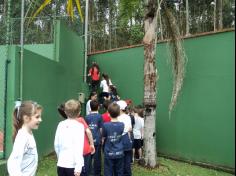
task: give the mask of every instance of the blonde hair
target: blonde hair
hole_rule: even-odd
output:
[[[38,109],[42,109],[42,106],[36,103],[37,102],[29,101],[24,101],[19,103],[15,108],[13,112],[13,126],[14,130],[13,135],[13,141],[14,141],[19,129],[21,128],[24,123],[24,118],[22,117],[26,116],[30,117],[34,115]]]
[[[79,101],[72,99],[70,100],[68,100],[65,104],[65,111],[66,115],[70,118],[75,118],[80,114],[81,106],[79,102]]]

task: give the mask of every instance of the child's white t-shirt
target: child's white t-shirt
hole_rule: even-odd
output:
[[[7,166],[9,175],[12,176],[34,176],[36,173],[38,162],[38,155],[37,151],[36,144],[33,134],[30,134],[25,128],[21,128],[18,132],[15,139],[12,152],[7,162]]]
[[[57,166],[65,168],[75,168],[75,172],[81,172],[82,168],[84,165],[83,153],[84,141],[84,126],[80,123],[74,119],[66,119],[58,124],[58,125],[55,137],[54,146],[56,154],[58,159]]]
[[[100,84],[100,86],[103,90],[103,92],[105,92],[109,93],[109,86],[107,84],[106,80],[102,80]],[[112,85],[112,83],[110,79],[109,80],[109,85]]]
[[[86,105],[86,115],[89,115],[91,112],[91,108],[90,104],[91,100],[88,100],[87,104]]]
[[[137,115],[134,116],[135,120],[135,124],[133,129],[134,139],[141,139],[142,137],[142,131],[144,127],[143,119],[139,116]]]
[[[125,114],[120,114],[122,115],[118,116],[118,121],[124,123],[124,131],[123,135],[126,133],[130,131],[130,129],[132,129],[131,119],[129,115]]]

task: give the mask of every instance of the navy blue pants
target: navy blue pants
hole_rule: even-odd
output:
[[[124,168],[124,172],[123,176],[132,176],[131,166],[132,158],[132,150],[128,151],[124,151],[124,156],[123,160]]]
[[[88,154],[84,156],[84,168],[83,166],[82,171],[80,175],[81,176],[89,176],[89,172],[91,167],[90,168],[91,158],[91,154]]]
[[[104,158],[104,176],[113,176],[114,173],[114,176],[123,176],[123,169],[124,167],[123,168],[124,161],[123,163],[123,158],[116,159],[112,159]]]
[[[67,168],[59,167],[58,165],[57,170],[57,172],[58,176],[74,176],[74,168]]]
[[[95,148],[95,152],[91,157],[90,166],[92,166],[93,173],[91,174],[94,176],[101,176],[101,145],[96,145]]]

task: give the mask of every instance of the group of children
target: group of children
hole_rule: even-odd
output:
[[[95,62],[92,69],[88,72],[92,77],[92,91],[90,95],[89,100],[86,105],[86,114],[85,118],[80,116],[81,110],[81,105],[79,101],[72,99],[62,104],[58,107],[58,111],[64,120],[59,123],[55,134],[54,147],[57,157],[57,172],[58,176],[102,176],[101,166],[102,158],[101,156],[103,152],[104,164],[104,176],[132,176],[131,164],[134,160],[137,150],[137,158],[142,158],[142,144],[144,123],[143,118],[143,108],[140,106],[133,108],[129,105],[131,102],[120,100],[115,89],[107,75],[103,74],[103,79],[100,84],[99,78],[100,74],[98,65]],[[42,107],[34,101],[17,101],[14,110],[14,132],[13,139],[14,143],[12,152],[7,162],[9,176],[35,176],[38,162],[38,157],[36,145],[32,130],[37,129],[41,121]],[[101,102],[96,91],[99,83],[102,90],[101,96],[102,100]],[[104,108],[105,112],[102,114],[99,113],[100,107]],[[115,93],[110,90],[114,89]]]
[[[113,85],[110,78],[109,78],[108,74],[104,73],[101,76],[101,82],[100,79],[100,70],[99,65],[95,62],[93,62],[91,67],[89,70],[89,71],[88,75],[91,81],[90,82],[91,87],[90,85],[91,92],[98,92],[99,88],[99,86],[102,90],[98,98],[99,98],[100,105],[101,104],[103,104],[104,100],[108,100],[108,99],[112,101],[116,101],[120,100],[120,98],[117,92],[117,90],[116,86]]]
[[[143,111],[141,107],[135,108],[135,115],[134,113],[135,123],[132,129],[131,117],[126,113],[127,105],[125,101],[121,100],[113,103],[107,99],[104,103],[104,107],[108,110],[103,114],[99,114],[99,102],[95,99],[90,101],[90,112],[84,118],[80,117],[81,107],[79,101],[72,99],[61,105],[58,109],[59,112],[65,119],[58,124],[55,136],[54,146],[58,161],[57,162],[57,172],[58,176],[87,176],[92,175],[97,176],[101,176],[101,162],[102,160],[101,153],[104,153],[104,176],[131,176],[132,149],[133,146],[139,145],[141,150],[141,141],[137,142],[135,138],[137,137],[141,139],[143,135],[141,131],[136,134],[136,126],[142,126],[136,119],[140,118],[137,114],[138,111]],[[13,139],[14,143],[12,152],[7,163],[9,175],[12,176],[32,176],[36,174],[38,159],[36,144],[32,131],[32,130],[37,129],[42,120],[41,118],[42,108],[40,105],[32,101],[26,101],[22,102],[18,101],[16,104],[13,115],[14,115],[14,132]]]

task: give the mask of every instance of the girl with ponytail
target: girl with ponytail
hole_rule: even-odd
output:
[[[110,99],[110,87],[112,84],[112,83],[108,75],[103,73],[102,76],[103,80],[101,81],[100,86],[102,88],[102,92],[100,96],[101,96],[101,104],[103,104],[104,100],[106,100]]]
[[[14,127],[13,140],[14,143],[12,152],[8,160],[7,164],[8,172],[10,176],[34,176],[36,173],[38,162],[38,155],[37,151],[36,144],[32,131],[34,129],[38,129],[40,122],[41,124],[42,118],[41,120],[42,107],[35,102],[31,101],[26,101],[22,102],[17,100],[15,103],[15,108],[13,114]]]

